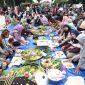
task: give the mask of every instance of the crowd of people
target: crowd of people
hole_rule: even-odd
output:
[[[30,29],[34,27],[41,26],[41,25],[46,26],[50,26],[55,28],[56,32],[57,34],[58,32],[59,38],[57,40],[63,51],[65,51],[67,55],[66,55],[70,62],[78,62],[76,69],[77,74],[81,69],[85,70],[85,36],[84,32],[85,28],[85,13],[83,9],[81,8],[63,7],[51,6],[53,7],[47,6],[42,6],[44,7],[38,6],[32,6],[28,7],[28,6],[24,9],[22,9],[17,6],[14,8],[9,7],[7,8],[0,8],[0,76],[2,73],[2,66],[1,66],[4,61],[7,64],[11,63],[9,62],[11,61],[7,60],[8,57],[15,52],[17,52],[17,50],[16,46],[27,43],[26,42],[26,36],[33,35],[33,34]],[[6,26],[10,24],[14,24],[15,26],[12,32],[10,30],[6,29]],[[9,37],[10,35],[10,39]]]

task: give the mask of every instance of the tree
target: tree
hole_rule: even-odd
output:
[[[0,5],[1,7],[4,6],[4,0],[0,0]]]
[[[68,1],[69,0],[53,0],[54,4],[53,2],[54,5],[64,3]]]
[[[39,2],[42,0],[37,0]]]
[[[9,6],[14,6],[14,4],[13,0],[4,0],[6,1],[6,5]]]

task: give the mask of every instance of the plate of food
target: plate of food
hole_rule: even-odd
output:
[[[56,41],[58,41],[59,36],[58,38],[58,36],[54,36],[53,39]]]
[[[63,59],[61,60],[63,65],[67,68],[75,68],[75,67],[72,62],[71,62],[67,59]]]
[[[13,57],[12,61],[11,62],[8,67],[10,67],[16,65],[20,65],[22,60],[22,58],[20,57]]]
[[[50,34],[49,36],[53,38],[55,35],[56,34]]]
[[[79,76],[69,76],[67,79],[66,83],[64,84],[67,85],[85,85],[85,82],[83,77]]]
[[[44,36],[40,36],[39,35],[38,40],[46,40],[48,39]]]
[[[48,78],[52,81],[58,82],[59,81],[64,79],[65,78],[65,74],[64,76],[63,74],[60,70],[56,69],[51,69],[47,71]]]
[[[21,54],[23,59],[32,61],[37,60],[43,57],[43,55],[40,49],[38,48],[34,48],[36,49],[31,49],[23,51],[22,52]]]
[[[56,59],[61,58],[66,58],[65,53],[64,55],[63,51],[56,51],[55,54],[55,56],[54,56]]]
[[[52,58],[45,58],[47,59],[42,59],[41,62],[41,66],[46,69],[60,69],[62,65],[62,64],[61,60],[56,60]]]
[[[58,47],[59,45],[59,43],[57,42],[49,42],[49,46],[54,47]]]
[[[37,40],[37,46],[48,46],[49,44],[49,42],[48,44],[49,40]]]
[[[47,32],[43,29],[39,29],[37,30],[31,30],[31,32],[35,35],[39,35],[37,36],[43,35]]]
[[[3,75],[11,77],[12,76],[18,77],[22,77],[23,76],[28,77],[28,79],[33,80],[35,78],[33,78],[35,73],[38,72],[44,72],[44,68],[43,68],[39,66],[40,67],[33,65],[29,65],[25,66],[18,68],[11,69],[10,71],[6,70],[3,71]]]

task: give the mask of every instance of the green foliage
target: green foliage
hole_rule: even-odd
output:
[[[7,6],[14,6],[14,2],[17,6],[18,5],[21,3],[33,3],[33,0],[0,0],[0,7],[3,6],[4,6],[4,1],[5,1]],[[56,1],[52,0],[53,1],[55,2],[53,4],[55,5],[68,2],[70,4],[76,4],[81,3],[85,4],[85,0],[54,0]],[[42,0],[37,0],[39,2]]]
[[[63,3],[65,3],[69,0],[55,0],[53,4],[55,5]]]
[[[37,0],[39,2],[42,0]]]
[[[83,1],[84,0],[69,0],[68,3],[75,4],[77,4]]]
[[[4,6],[4,0],[0,0],[0,7],[3,6]]]

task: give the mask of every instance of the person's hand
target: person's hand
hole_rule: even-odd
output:
[[[22,53],[20,52],[22,51],[18,49],[17,48],[15,52],[18,54]]]
[[[10,64],[10,61],[7,60],[3,61],[7,63],[5,64]]]
[[[73,61],[73,58],[69,58],[68,61],[71,62]]]
[[[7,52],[5,52],[4,55],[8,56],[10,54]]]
[[[80,72],[80,68],[81,67],[77,66],[75,72],[78,73]]]
[[[17,48],[13,47],[13,50],[16,51],[16,49]]]
[[[9,54],[13,54],[13,50],[11,50],[10,52],[9,50]]]
[[[64,47],[63,45],[62,50],[65,50],[65,46]]]
[[[0,75],[2,75],[2,71],[4,70],[0,69]]]
[[[21,45],[23,45],[27,43],[28,42],[25,41],[21,42]]]

